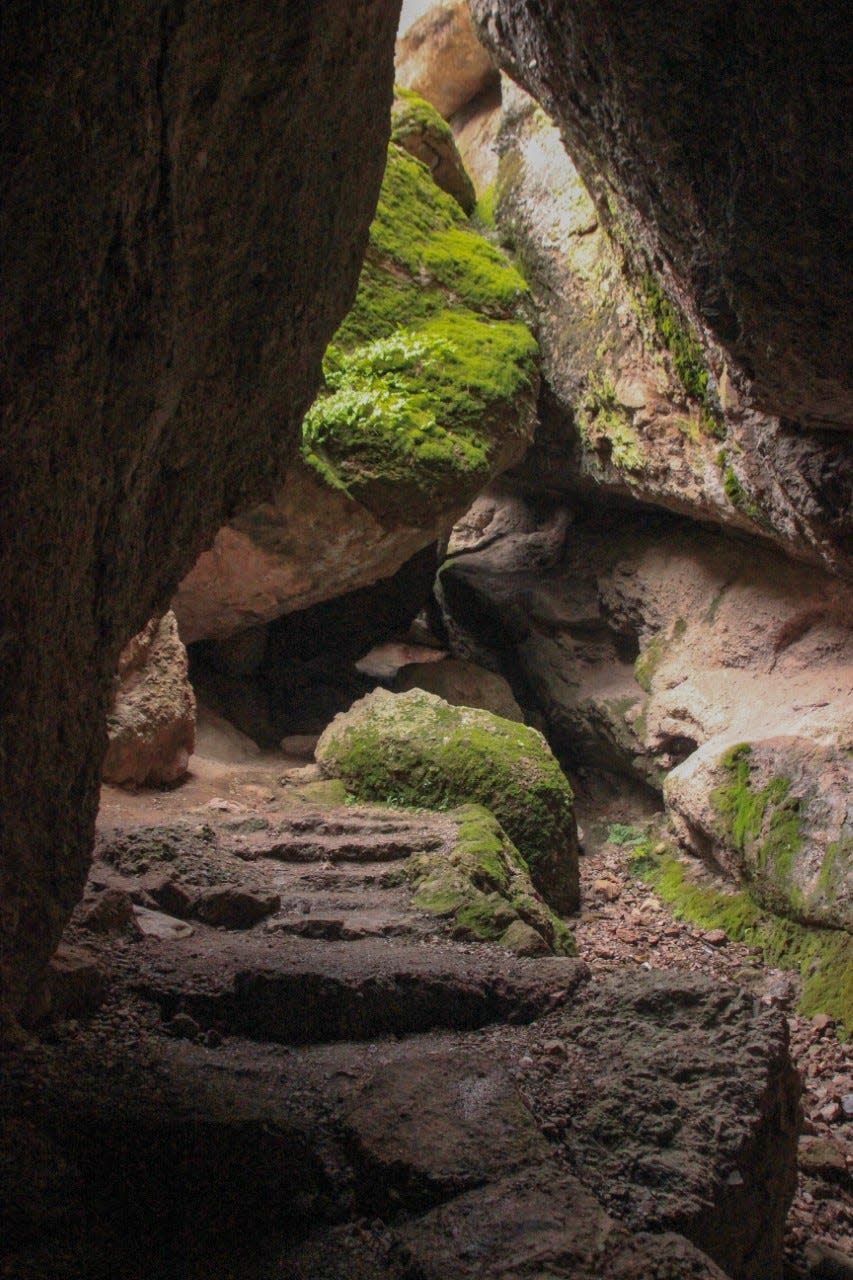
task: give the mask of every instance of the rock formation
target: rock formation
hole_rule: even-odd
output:
[[[382,173],[392,87],[392,45],[399,6],[388,0],[367,6],[299,1],[276,11],[244,2],[151,7],[133,1],[87,12],[52,3],[34,20],[31,5],[13,0],[3,14],[3,202],[0,231],[5,266],[2,302],[4,435],[0,535],[2,600],[2,980],[6,998],[19,1007],[53,949],[85,879],[106,736],[104,726],[120,649],[160,608],[223,520],[270,491],[293,452],[298,425],[315,392],[323,349],[352,298]]]
[[[845,6],[835,0],[819,7],[797,1],[786,8],[784,22],[770,21],[761,0],[745,0],[733,10],[714,0],[671,0],[666,6],[639,4],[628,13],[617,0],[543,0],[471,0],[479,31],[503,66],[527,88],[557,122],[603,217],[614,231],[623,223],[638,255],[666,275],[667,284],[696,320],[729,352],[735,377],[746,376],[759,409],[811,428],[851,426],[849,353],[846,349],[847,295],[839,229],[846,219],[845,184],[838,179],[847,162],[844,68],[836,39],[845,22]]]
[[[395,695],[380,689],[335,718],[317,743],[316,758],[325,776],[339,778],[361,799],[392,801],[437,808],[473,800],[491,810],[528,864],[534,884],[556,910],[567,914],[578,904],[577,843],[572,790],[542,736],[535,730],[476,709],[452,707],[437,696],[418,689]]]
[[[119,660],[116,692],[107,723],[109,742],[101,774],[106,782],[159,785],[175,783],[184,775],[195,744],[195,696],[189,681],[186,649],[179,638],[174,614],[170,610],[161,619],[154,618],[123,650]]]
[[[472,228],[454,201],[438,188],[426,167],[395,144],[389,148],[386,172],[355,304],[325,355],[325,388],[305,419],[301,452],[272,502],[252,509],[224,528],[181,586],[173,604],[186,642],[228,635],[391,576],[411,555],[445,535],[489,477],[521,458],[532,436],[538,380],[535,363],[536,345],[524,323],[527,286],[505,256]]]

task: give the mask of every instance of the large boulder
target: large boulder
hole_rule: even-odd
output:
[[[275,498],[227,525],[181,586],[173,604],[186,641],[228,634],[390,577],[413,554],[445,534],[488,479],[522,457],[532,435],[538,386],[537,346],[522,317],[528,306],[526,283],[504,255],[474,230],[455,201],[435,185],[426,166],[392,144],[356,301],[325,355],[325,388],[305,418],[301,451]]]
[[[600,212],[563,143],[560,131],[533,99],[504,76],[497,97],[472,103],[450,123],[477,186],[479,216],[493,222],[502,243],[512,248],[526,275],[536,307],[545,388],[536,446],[524,464],[527,477],[554,490],[607,493],[738,528],[776,541],[800,557],[824,559],[831,567],[853,569],[849,551],[851,511],[844,496],[853,490],[853,449],[844,456],[843,440],[811,439],[750,408],[737,386],[725,354],[667,295],[655,264],[639,258],[625,223],[616,235],[608,217]]]
[[[438,697],[418,689],[395,695],[379,688],[336,717],[320,738],[315,755],[324,775],[341,779],[358,798],[438,809],[473,801],[493,812],[529,866],[534,885],[556,911],[569,912],[578,906],[577,835],[571,788],[541,734],[535,730],[476,709],[452,707]]]
[[[107,723],[109,743],[102,767],[102,776],[106,782],[159,785],[172,784],[184,776],[195,745],[195,697],[189,681],[186,649],[179,638],[174,614],[170,611],[161,618],[154,618],[124,649],[119,661],[115,698]]]
[[[772,21],[765,0],[743,0],[734,8],[718,0],[669,0],[664,9],[651,0],[627,6],[612,0],[470,0],[480,34],[505,69],[532,93],[559,125],[605,220],[619,234],[620,225],[646,262],[661,264],[671,295],[683,301],[692,317],[727,349],[735,375],[748,379],[757,408],[814,428],[852,424],[853,412],[846,339],[848,304],[843,239],[849,159],[845,67],[837,46],[848,15],[843,0],[818,5],[796,0],[786,6],[784,21]]]
[[[805,922],[853,931],[853,767],[848,750],[793,736],[724,744],[720,739],[713,739],[667,776],[665,787],[666,800],[684,844],[722,866],[733,879],[749,885],[755,898],[773,911]]]
[[[432,104],[444,118],[448,119],[496,80],[497,72],[494,60],[479,40],[472,21],[467,0],[439,0],[427,12],[414,22],[397,42],[395,57],[398,81],[403,87],[412,90]]]
[[[254,0],[158,7],[131,0],[98,8],[46,3],[36,21],[27,0],[12,0],[3,7],[2,165],[6,187],[0,218],[4,278],[0,309],[4,346],[3,480],[0,501],[2,839],[0,981],[10,1005],[19,1009],[56,943],[84,881],[89,858],[114,675],[122,646],[156,614],[225,519],[270,492],[296,446],[299,424],[317,389],[322,353],[351,300],[382,175],[393,79],[392,51],[399,6],[391,0],[353,7],[348,0],[298,0],[272,10]]]

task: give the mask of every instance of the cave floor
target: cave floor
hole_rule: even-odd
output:
[[[785,1030],[804,1086],[805,1138],[784,1240],[786,1280],[809,1275],[805,1250],[817,1240],[853,1255],[853,1127],[839,1103],[853,1088],[853,1055],[824,1020],[797,1017],[795,979],[766,969],[752,951],[679,921],[628,869],[626,851],[607,836],[639,816],[625,800],[584,814],[583,908],[574,922],[580,959],[519,957],[495,945],[458,941],[414,909],[393,867],[422,842],[448,839],[446,818],[344,805],[298,761],[256,754],[208,723],[188,783],[168,793],[104,791],[98,847],[86,896],[66,936],[71,962],[96,963],[106,981],[95,1007],[44,1027],[8,1064],[6,1176],[22,1202],[11,1216],[16,1246],[2,1276],[90,1280],[106,1275],[307,1280],[559,1276],[645,1280],[660,1277],[769,1277],[773,1204],[783,1202],[786,1159],[792,1176],[797,1084],[785,1064]],[[239,887],[220,917],[188,923],[176,882],[197,891]],[[300,850],[291,859],[269,856],[269,827]]]

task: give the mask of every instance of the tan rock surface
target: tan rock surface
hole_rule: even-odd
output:
[[[104,781],[116,784],[159,785],[175,783],[185,774],[195,745],[195,697],[189,681],[186,650],[178,635],[177,620],[171,611],[152,621],[126,647],[119,662],[118,683],[113,707],[108,718],[109,743],[101,771]]]
[[[451,705],[481,708],[501,717],[523,723],[524,715],[513,695],[510,686],[504,678],[477,665],[463,660],[447,658],[436,662],[412,663],[401,667],[393,682],[393,689],[401,692],[415,688],[423,689],[440,697]]]
[[[466,0],[439,0],[428,12],[414,22],[397,42],[395,57],[397,81],[406,88],[413,90],[433,105],[445,119],[449,118],[497,78],[496,64],[477,38]]]

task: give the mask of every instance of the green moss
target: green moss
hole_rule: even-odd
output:
[[[522,278],[500,252],[471,229],[455,202],[435,187],[425,167],[392,145],[355,303],[323,358],[326,387],[303,420],[302,458],[326,483],[360,502],[380,517],[406,516],[412,523],[434,518],[441,505],[463,505],[491,478],[495,453],[509,433],[526,431],[531,423],[538,348],[526,325],[510,317],[527,288]]]
[[[748,496],[728,459],[728,455],[725,450],[720,450],[717,457],[717,462],[721,469],[724,491],[731,504],[744,515],[751,520],[765,528],[769,528],[769,522],[760,507]]]
[[[646,693],[650,692],[654,675],[665,655],[666,649],[665,639],[661,634],[654,637],[636,659],[634,665],[634,674],[638,684]]]
[[[328,393],[316,400],[303,423],[303,457],[310,466],[361,503],[386,515],[398,510],[412,520],[435,513],[440,501],[470,493],[472,498],[492,474],[497,418],[505,416],[528,391],[535,373],[536,343],[523,323],[494,322],[468,311],[447,311],[425,320],[417,331],[401,330],[328,362]]]
[[[410,134],[416,132],[430,132],[444,139],[455,147],[452,130],[435,108],[418,94],[399,85],[395,85],[392,118],[391,141],[398,144]]]
[[[762,788],[756,791],[751,784],[751,747],[743,742],[727,750],[720,759],[719,765],[728,775],[728,780],[713,790],[710,797],[711,806],[718,817],[721,834],[742,857],[745,875],[760,882],[762,895],[767,898],[777,910],[800,909],[803,904],[802,894],[792,883],[793,870],[802,848],[802,837],[799,798],[790,795],[790,781],[783,777],[774,777]]]
[[[494,230],[496,226],[497,182],[492,182],[481,193],[476,204],[473,216],[476,222],[489,230]]]
[[[406,862],[406,872],[414,892],[413,903],[420,910],[446,920],[454,937],[483,941],[501,941],[512,922],[521,920],[535,930],[555,955],[575,955],[574,938],[567,926],[552,912],[533,888],[524,860],[493,815],[480,806],[468,805],[455,813],[458,835],[454,849],[414,855]]]
[[[845,836],[829,844],[824,855],[818,879],[818,888],[820,893],[827,897],[834,897],[843,874],[847,865],[853,857],[853,839]]]
[[[619,823],[613,823],[608,828],[606,838],[609,843],[622,847],[632,848],[640,846],[646,840],[646,834],[643,828]]]
[[[748,892],[724,893],[691,881],[684,864],[670,856],[657,859],[645,848],[639,874],[672,907],[674,915],[706,929],[721,928],[732,939],[760,949],[766,963],[799,972],[804,981],[798,1011],[807,1017],[824,1011],[838,1020],[849,1035],[853,1034],[853,936],[842,930],[810,928],[761,910]]]
[[[607,442],[608,457],[604,460],[621,469],[630,472],[642,469],[645,459],[638,435],[632,425],[630,412],[618,402],[612,381],[605,375],[590,373],[585,393],[577,410],[577,420],[580,434],[585,443],[595,448],[601,448],[603,440]]]
[[[676,373],[688,395],[698,402],[701,410],[699,426],[705,433],[721,439],[726,437],[725,426],[719,408],[711,394],[711,381],[698,340],[663,291],[659,282],[650,272],[640,278],[641,295],[658,337],[672,357]]]
[[[486,806],[496,817],[533,872],[534,883],[559,909],[572,910],[577,900],[576,837],[572,790],[541,735],[527,726],[469,708],[454,707],[421,690],[395,695],[379,691],[357,703],[347,718],[334,722],[319,744],[317,758],[325,772],[337,776],[362,800],[384,801],[391,795],[403,797],[411,805],[438,808],[473,802]]]

